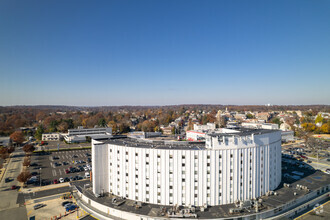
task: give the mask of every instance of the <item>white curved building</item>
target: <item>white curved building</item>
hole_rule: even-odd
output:
[[[276,130],[256,130],[246,129],[240,130],[222,129],[221,133],[207,134],[205,144],[196,144],[184,142],[169,142],[151,141],[128,138],[112,139],[102,142],[92,140],[92,165],[93,193],[98,194],[109,192],[133,200],[162,205],[192,205],[199,206],[208,205],[212,206],[232,203],[238,200],[246,200],[256,198],[271,190],[276,189],[281,181],[281,132]]]

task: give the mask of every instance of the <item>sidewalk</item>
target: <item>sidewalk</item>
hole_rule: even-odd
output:
[[[19,191],[23,193],[27,193],[36,192],[52,189],[61,188],[61,187],[70,186],[70,183],[68,182],[64,182],[66,183],[54,184],[53,184],[45,186],[29,188],[21,188]]]

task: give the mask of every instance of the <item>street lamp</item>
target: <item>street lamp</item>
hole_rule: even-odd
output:
[[[41,166],[39,169],[39,174],[40,184],[40,188],[41,186],[41,168],[42,170]]]

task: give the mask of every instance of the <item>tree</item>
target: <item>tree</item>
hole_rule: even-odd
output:
[[[276,117],[272,119],[272,123],[278,124],[279,128],[282,123],[280,119],[281,118]]]
[[[15,148],[11,146],[11,147],[8,148],[8,152],[9,154],[15,151]]]
[[[24,134],[20,131],[16,131],[10,135],[10,137],[12,141],[17,143],[18,144],[22,144],[25,140]]]
[[[42,138],[42,134],[44,133],[44,129],[42,125],[39,125],[37,128],[35,135],[35,137],[37,140],[41,140]]]
[[[323,121],[323,118],[320,113],[316,118],[315,120],[315,124],[320,123],[324,122]]]
[[[29,158],[27,157],[25,157],[23,162],[23,166],[29,166],[31,162]]]
[[[32,176],[30,172],[26,171],[21,172],[17,177],[17,180],[22,183],[24,183]]]
[[[250,113],[247,113],[246,115],[247,119],[252,119],[256,117]]]
[[[321,132],[327,134],[329,134],[330,132],[330,126],[329,128],[328,124],[323,124],[321,127]]]
[[[23,146],[23,151],[25,151],[27,153],[32,153],[35,149],[34,145],[30,144],[27,144]]]
[[[100,118],[102,119],[99,119],[98,125],[102,127],[105,127],[107,124],[105,118]]]

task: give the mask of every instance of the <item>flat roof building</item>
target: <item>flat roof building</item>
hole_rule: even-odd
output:
[[[232,203],[238,200],[242,201],[256,198],[278,187],[281,180],[281,132],[276,130],[260,130],[242,129],[238,130],[224,129],[222,133],[206,134],[205,143],[199,143],[167,141],[157,141],[129,138],[111,139],[104,141],[92,140],[92,158],[93,164],[92,168],[93,190],[94,194],[109,193],[132,200],[159,205],[210,206],[222,205]]]

